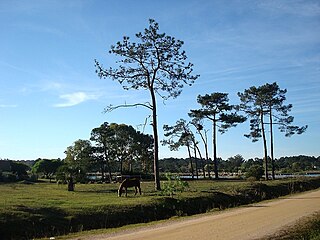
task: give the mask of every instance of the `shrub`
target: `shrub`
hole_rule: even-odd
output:
[[[248,178],[255,178],[256,180],[260,180],[260,179],[263,175],[263,168],[259,165],[252,165],[248,170],[245,175],[247,179]]]
[[[189,186],[187,182],[181,180],[179,176],[177,175],[173,176],[170,174],[166,173],[165,176],[167,180],[163,185],[163,194],[166,195],[173,197],[177,192],[181,192],[180,193],[186,190]]]

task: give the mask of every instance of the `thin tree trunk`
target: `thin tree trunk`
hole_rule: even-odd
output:
[[[192,179],[194,179],[194,171],[193,166],[192,157],[189,144],[187,144],[188,153],[190,162],[190,171],[192,175]]]
[[[270,106],[270,116],[269,114],[270,120],[270,144],[271,158],[272,174],[272,179],[275,180],[275,172],[274,157],[273,140],[273,124],[272,113],[272,109]]]
[[[199,177],[198,170],[198,166],[197,161],[198,163],[197,158],[197,154],[196,145],[194,145],[194,151],[195,161],[196,175],[197,180]]]
[[[263,140],[264,152],[265,171],[265,180],[268,180],[268,162],[267,149],[267,145],[265,133],[264,122],[263,114],[263,110],[261,110],[260,116],[261,124],[261,128]]]
[[[152,118],[153,120],[152,125],[153,129],[154,145],[154,171],[155,189],[157,191],[161,190],[160,179],[158,162],[159,158],[159,150],[158,137],[157,120],[157,116],[156,99],[154,91],[152,87],[150,88],[150,92],[152,100]]]
[[[120,175],[124,174],[123,173],[123,161],[121,156],[120,158],[118,158],[120,162]]]
[[[74,191],[74,183],[73,178],[71,175],[68,182],[68,191]]]
[[[207,135],[205,131],[205,138],[203,135],[200,131],[198,131],[204,144],[205,151],[206,157],[206,161],[208,176],[209,180],[211,178],[210,173],[209,158],[208,150]],[[203,171],[205,177],[205,172],[203,169]],[[199,152],[200,154],[200,149]]]
[[[219,178],[218,174],[217,157],[216,140],[217,142],[216,137],[216,117],[214,114],[213,127],[213,151],[214,167],[215,179],[218,179]]]
[[[202,156],[201,152],[198,146],[196,144],[196,148],[199,155],[199,159],[201,159],[201,166],[203,174],[204,180],[206,178],[205,174],[205,170]]]
[[[104,146],[104,154],[105,160],[107,167],[109,177],[109,181],[111,184],[112,180],[112,175],[110,165],[108,158],[107,148],[108,147]]]

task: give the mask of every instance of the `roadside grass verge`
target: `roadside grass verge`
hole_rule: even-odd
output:
[[[259,240],[271,240],[275,239],[280,240],[320,240],[320,211],[311,216],[303,218],[293,225],[281,230],[275,234],[270,236],[268,236]]]
[[[20,183],[10,184],[0,184],[0,236],[4,239],[29,239],[37,237],[48,237],[62,235],[74,232],[80,232],[85,230],[120,227],[129,224],[142,223],[165,219],[175,216],[185,216],[233,207],[263,200],[274,198],[296,192],[314,189],[320,187],[320,178],[307,179],[283,180],[263,182],[230,181],[226,180],[214,181],[210,180],[189,181],[189,190],[173,197],[162,196],[159,192],[155,192],[153,182],[142,182],[143,196],[133,196],[133,191],[128,192],[128,197],[117,198],[117,192],[118,184],[77,184],[74,192],[66,192],[66,186],[47,183],[24,184]]]

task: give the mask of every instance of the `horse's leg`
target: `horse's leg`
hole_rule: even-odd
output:
[[[135,195],[136,195],[138,191],[137,190],[137,186],[135,186]]]
[[[125,195],[127,198],[127,187],[125,187]]]
[[[141,196],[141,188],[142,187],[138,186],[139,192]]]

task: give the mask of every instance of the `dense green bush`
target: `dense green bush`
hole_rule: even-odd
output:
[[[262,177],[264,172],[262,167],[259,165],[252,165],[252,167],[251,165],[245,175],[247,179],[248,178],[254,178],[256,180],[260,180]]]

